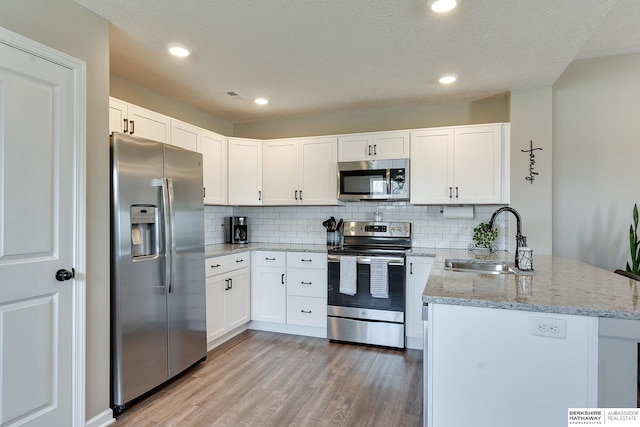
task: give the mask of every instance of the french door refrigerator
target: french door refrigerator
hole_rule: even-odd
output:
[[[118,413],[126,409],[128,403],[160,385],[206,357],[206,329],[202,155],[197,153],[158,142],[114,132],[111,136],[111,345],[112,407]]]

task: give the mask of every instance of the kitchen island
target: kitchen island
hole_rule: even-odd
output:
[[[423,295],[425,326],[425,425],[434,426],[490,425],[495,426],[567,426],[567,409],[604,406],[635,407],[637,343],[640,338],[637,282],[582,262],[554,256],[534,256],[534,273],[492,274],[451,271],[444,268],[445,259],[470,259],[466,251],[451,251],[445,255],[437,255]],[[492,255],[490,261],[512,261],[507,254]],[[626,337],[617,336],[617,330],[629,331]]]

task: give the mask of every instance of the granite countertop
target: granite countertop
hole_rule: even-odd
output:
[[[640,320],[640,310],[638,306],[638,282],[606,270],[578,261],[562,257],[545,255],[534,255],[533,261],[534,273],[524,272],[520,274],[486,274],[467,272],[444,271],[444,260],[449,258],[466,259],[474,259],[467,251],[451,251],[436,254],[436,258],[423,294],[423,302],[532,311],[554,313]],[[507,253],[491,254],[491,259],[506,261],[513,265],[513,255]]]
[[[311,244],[287,244],[265,243],[233,244],[224,244],[205,245],[205,258],[208,258],[235,253],[260,250],[269,251],[285,251],[310,252],[327,253],[327,245]]]

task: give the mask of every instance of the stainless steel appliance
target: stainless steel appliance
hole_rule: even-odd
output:
[[[380,160],[338,163],[339,175],[339,199],[348,201],[359,200],[409,200],[409,159],[394,159],[392,160]]]
[[[406,253],[411,247],[411,224],[400,222],[376,222],[353,221],[344,223],[343,230],[344,241],[342,247],[328,249],[328,338],[332,340],[401,348],[405,348],[405,261]]]
[[[123,411],[128,404],[206,357],[206,330],[203,186],[201,154],[157,142],[117,133],[111,135],[111,208],[111,350],[112,406],[117,413]]]
[[[236,244],[244,244],[248,243],[248,223],[246,217],[225,217],[225,226],[226,242]]]

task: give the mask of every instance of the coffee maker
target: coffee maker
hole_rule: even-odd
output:
[[[248,226],[246,217],[225,217],[225,228],[226,242],[236,244],[244,244],[248,243]]]

